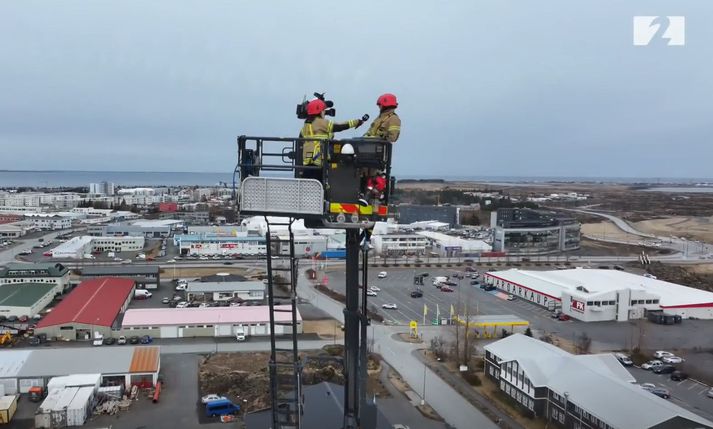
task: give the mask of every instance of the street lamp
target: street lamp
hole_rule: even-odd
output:
[[[422,396],[421,402],[421,406],[424,406],[425,404],[426,392],[426,363],[424,359],[423,383]]]

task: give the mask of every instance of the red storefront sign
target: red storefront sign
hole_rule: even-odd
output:
[[[584,313],[585,309],[585,302],[573,299],[571,299],[571,309],[579,312]]]

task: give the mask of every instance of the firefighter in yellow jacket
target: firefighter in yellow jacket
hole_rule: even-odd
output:
[[[386,93],[379,96],[376,103],[380,110],[380,114],[372,123],[364,137],[373,137],[394,143],[398,140],[401,128],[401,121],[395,110],[398,106],[397,98],[394,94]],[[383,199],[383,195],[382,190],[377,189],[369,184],[377,180],[383,173],[375,169],[367,169],[363,172],[362,183],[362,191],[359,199],[359,203],[365,206],[369,204],[370,197],[377,197],[374,199]]]
[[[395,110],[398,106],[397,97],[393,94],[387,93],[378,97],[376,105],[380,108],[380,114],[373,122],[364,137],[376,137],[394,143],[398,140],[400,133],[401,125],[401,121]]]
[[[326,107],[326,103],[318,98],[309,102],[306,108],[308,116],[300,132],[300,138],[308,139],[314,136],[315,140],[308,140],[303,143],[302,150],[302,165],[307,166],[316,166],[318,167],[322,165],[322,151],[326,149],[322,147],[320,140],[332,139],[335,132],[343,131],[352,128],[357,128],[364,122],[360,119],[353,119],[346,122],[335,122],[325,119],[324,114]],[[303,170],[302,177],[322,180],[322,170]]]

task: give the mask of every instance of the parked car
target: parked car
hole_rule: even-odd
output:
[[[216,394],[210,394],[206,395],[201,398],[201,403],[206,404],[213,401],[220,400],[226,400],[227,398],[223,396],[220,396]]]
[[[392,303],[385,303],[387,304],[383,304],[382,307],[384,309],[388,309],[397,310],[398,308],[396,304]]]
[[[26,315],[23,315],[19,317],[18,320],[20,323],[26,323],[29,319],[30,318]]]
[[[413,298],[418,298],[423,297],[423,292],[420,290],[415,290],[411,292],[410,295]]]
[[[7,322],[16,322],[18,321],[18,317],[14,315],[11,315],[7,317]]]
[[[479,286],[481,285],[480,281],[476,280],[472,280],[471,279],[470,284],[474,286]]]
[[[181,283],[179,283],[175,288],[176,291],[183,291],[187,290],[187,284]]]
[[[170,298],[168,297],[164,297],[164,299],[163,297],[161,301],[162,303],[163,304],[169,304],[170,302]]]
[[[558,317],[558,320],[561,321],[567,321],[571,319],[569,315],[562,313],[560,313]]]
[[[630,357],[625,354],[621,353],[616,353],[615,356],[616,358],[622,365],[627,366],[632,366],[633,362],[630,358]]]
[[[492,285],[486,285],[484,288],[485,291],[492,291],[496,290],[496,287]]]
[[[444,285],[439,289],[443,292],[454,292],[454,289],[448,286]]]
[[[379,272],[377,276],[380,279],[386,278],[387,276],[387,272],[383,271],[381,272]]]
[[[34,346],[35,346],[39,345],[41,341],[40,340],[38,337],[33,336],[29,338],[29,345]]]
[[[707,397],[709,398],[713,398],[713,388],[710,388],[707,392]]]
[[[672,353],[667,351],[656,351],[653,355],[653,357],[657,359],[661,359],[665,356],[676,356]]]
[[[655,389],[656,389],[656,385],[652,383],[643,383],[640,385],[644,390],[651,391]]]
[[[129,338],[129,343],[132,344],[139,344],[140,340],[141,339],[137,336],[133,336]]]
[[[117,344],[120,345],[124,345],[128,342],[127,341],[126,337],[122,335],[123,336],[118,337]]]
[[[144,289],[136,289],[134,292],[134,299],[147,299],[152,297],[152,293]]]
[[[645,370],[652,370],[657,367],[664,365],[662,361],[658,360],[651,360],[641,365],[641,368]]]
[[[653,372],[659,374],[668,374],[672,373],[677,370],[674,366],[665,364],[661,366],[653,369]]]
[[[143,344],[148,344],[152,343],[153,340],[151,336],[147,335],[145,335],[140,338],[140,343]]]
[[[205,410],[206,416],[211,417],[215,417],[220,415],[239,414],[240,410],[240,406],[232,403],[232,402],[226,399],[224,400],[219,400],[208,402],[205,406]]]
[[[366,293],[367,296],[377,296],[377,292],[376,292],[372,290],[367,290]]]
[[[367,289],[377,292],[379,292],[382,290],[379,287],[375,286],[371,286]]]
[[[514,301],[516,299],[514,295],[510,294],[508,294],[507,299],[509,301]]]
[[[690,377],[687,373],[680,371],[675,371],[671,373],[670,378],[671,380],[676,381],[681,381],[685,380]]]
[[[189,307],[189,303],[185,301],[181,301],[177,303],[175,308],[185,308]]]
[[[106,337],[108,338],[104,338],[103,343],[105,345],[112,345],[116,343],[116,339],[115,339],[112,337]]]
[[[551,317],[554,319],[558,319],[561,313],[562,313],[561,310],[557,309],[552,312]]]
[[[664,363],[671,364],[679,364],[684,362],[684,359],[680,357],[673,355],[675,356],[665,356],[661,359]]]
[[[658,387],[651,390],[649,391],[652,393],[660,397],[665,399],[669,399],[670,397],[670,393],[668,389]]]

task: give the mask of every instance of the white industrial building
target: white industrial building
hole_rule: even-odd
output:
[[[294,248],[296,257],[313,256],[327,250],[328,246],[328,237],[320,235],[294,235]],[[289,234],[279,234],[275,237],[282,241],[280,245],[280,252],[283,254],[289,254]]]
[[[242,332],[247,336],[265,336],[270,334],[270,319],[268,306],[241,306],[239,307],[174,308],[129,309],[124,315],[122,323],[122,333],[127,336],[142,335],[149,335],[156,338],[209,337],[233,336],[238,332]],[[275,306],[275,308],[282,311],[275,312],[275,322],[286,323],[291,321],[291,313],[287,311],[291,306]],[[291,325],[275,324],[275,333],[279,335],[291,333]],[[302,334],[302,319],[298,310],[296,331]]]
[[[208,298],[213,301],[229,301],[235,298],[239,298],[245,301],[262,301],[265,297],[265,283],[262,281],[242,281],[238,282],[229,281],[225,282],[189,282],[186,291],[186,296],[187,300],[204,300]]]
[[[9,224],[0,224],[0,238],[6,239],[8,238],[12,239],[21,237],[21,236],[25,235],[26,228],[17,223],[12,224],[8,223]]]
[[[79,237],[74,237],[51,250],[53,258],[60,258],[81,259],[86,253],[91,253],[91,244],[93,237],[87,236],[77,236]]]
[[[377,234],[371,236],[371,242],[377,255],[392,256],[415,255],[424,255],[427,248],[431,246],[429,239],[423,236],[415,234]]]
[[[625,272],[614,270],[576,268],[576,269],[549,271],[529,271],[514,269],[485,273],[484,281],[507,293],[550,309],[561,308],[563,313],[582,321],[605,321],[612,320],[621,321],[644,318],[646,311],[663,310],[667,313],[680,316],[684,318],[713,319],[713,293],[706,291]]]
[[[81,259],[87,254],[97,251],[105,252],[106,251],[120,252],[139,251],[143,250],[145,239],[143,236],[136,237],[130,236],[105,237],[77,236],[67,241],[52,249],[52,258],[60,258]]]
[[[58,230],[71,228],[72,224],[72,219],[69,217],[65,217],[54,214],[39,213],[25,214],[25,217],[31,221],[33,227],[43,230]]]
[[[118,252],[130,252],[143,250],[145,243],[145,236],[103,236],[101,237],[94,237],[91,243],[92,251],[100,251],[105,252],[109,251]]]
[[[488,252],[492,250],[491,245],[482,240],[474,240],[457,237],[434,231],[417,231],[416,234],[428,238],[431,242],[432,251],[442,257],[467,257],[471,256],[475,257],[479,256],[482,252]]]
[[[219,255],[222,256],[243,256],[266,255],[266,246],[264,236],[251,235],[245,234],[238,236],[217,236],[205,234],[181,235],[174,235],[174,244],[179,247],[179,255],[184,256],[192,255],[207,256]]]
[[[61,293],[69,287],[70,271],[67,267],[59,263],[37,263],[33,264],[17,263],[9,263],[4,267],[0,268],[0,285],[7,284],[32,283],[47,284],[51,284],[55,285],[56,293]]]

